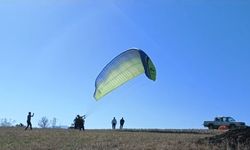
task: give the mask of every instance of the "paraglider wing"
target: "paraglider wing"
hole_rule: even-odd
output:
[[[146,53],[141,50],[137,49],[129,49],[116,57],[108,64],[107,64],[98,76],[95,82],[95,89],[94,98],[97,100],[101,98],[116,88],[120,86],[131,79],[143,73],[145,73],[148,78],[154,81],[156,80],[156,70],[151,60]]]

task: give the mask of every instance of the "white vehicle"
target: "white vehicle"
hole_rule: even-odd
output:
[[[246,126],[247,125],[243,122],[236,122],[235,119],[234,119],[231,117],[215,117],[214,121],[204,121],[203,125],[205,126],[203,127],[208,127],[210,129],[217,129],[221,126],[226,126],[230,129],[241,128],[245,128]]]

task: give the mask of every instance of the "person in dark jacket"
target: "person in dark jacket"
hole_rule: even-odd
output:
[[[31,112],[29,112],[27,116],[27,127],[24,129],[27,130],[29,126],[32,131],[31,117],[35,116],[34,115],[34,112],[31,116]]]
[[[84,130],[85,130],[85,129],[84,125],[86,116],[84,114],[83,116],[77,115],[77,116],[74,120],[75,129],[77,129],[82,130],[80,129]]]
[[[115,117],[114,117],[111,122],[112,126],[112,129],[115,129],[116,127],[117,122]]]
[[[120,120],[120,129],[123,129],[123,124],[124,126],[125,120],[123,118],[123,116]]]

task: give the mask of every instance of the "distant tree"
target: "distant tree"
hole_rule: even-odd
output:
[[[43,116],[39,122],[38,121],[38,126],[40,126],[42,128],[48,128],[49,126],[49,122],[48,118],[44,116],[44,118]]]
[[[13,126],[13,125],[15,122],[15,120],[4,118],[2,120],[1,118],[0,126],[5,127],[9,127]]]
[[[52,128],[56,128],[57,119],[55,117],[51,120],[51,124]]]

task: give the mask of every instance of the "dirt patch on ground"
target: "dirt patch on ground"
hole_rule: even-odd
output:
[[[223,147],[227,148],[225,149],[240,150],[250,150],[250,127],[246,127],[248,128],[241,129],[237,129],[226,131],[225,133],[211,137],[207,138],[207,139],[209,142],[209,144],[216,145],[224,145]]]

